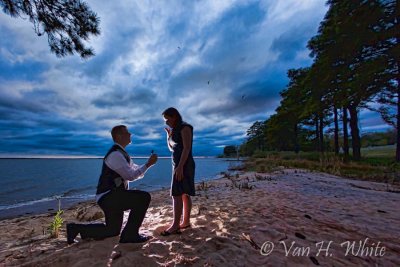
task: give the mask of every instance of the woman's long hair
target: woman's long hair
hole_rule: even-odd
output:
[[[171,107],[167,108],[167,109],[163,111],[162,115],[165,115],[171,117],[176,117],[178,120],[178,124],[181,124],[182,122],[182,117],[177,109],[173,107]]]

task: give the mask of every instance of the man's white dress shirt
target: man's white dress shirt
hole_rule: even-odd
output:
[[[123,181],[127,188],[127,182],[143,178],[145,173],[147,170],[146,164],[140,165],[135,164],[131,159],[129,164],[124,156],[121,152],[117,150],[112,152],[106,157],[104,161],[107,166],[111,169],[119,174],[123,180]],[[110,192],[110,190],[96,195],[96,202],[98,202],[102,196]],[[118,145],[124,152],[126,150],[122,146],[117,143],[114,144]]]

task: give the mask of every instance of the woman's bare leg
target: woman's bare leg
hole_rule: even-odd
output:
[[[190,225],[190,217],[192,206],[192,201],[190,196],[186,194],[184,194],[182,195],[183,207],[183,219],[179,227],[182,228],[186,227],[186,226]]]
[[[183,205],[182,200],[182,196],[174,196],[172,197],[173,201],[173,211],[174,219],[172,224],[168,229],[167,227],[166,231],[171,232],[173,232],[179,229],[179,224],[182,214]]]

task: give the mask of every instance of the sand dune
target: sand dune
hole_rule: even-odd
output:
[[[299,170],[283,170],[270,174],[243,173],[238,177],[223,178],[198,185],[197,196],[194,200],[192,227],[184,230],[182,234],[163,237],[158,234],[171,222],[172,210],[168,190],[152,193],[152,202],[142,227],[142,233],[153,236],[150,241],[144,244],[118,244],[118,237],[97,241],[84,241],[68,246],[66,242],[64,227],[59,238],[51,239],[43,232],[53,217],[49,214],[0,221],[1,236],[0,251],[0,265],[5,266],[21,265],[26,266],[171,266],[179,265],[218,266],[400,266],[400,215],[399,211],[400,193],[399,187],[376,183],[344,179],[330,175]],[[94,203],[84,203],[65,211],[63,217],[66,222],[102,220],[102,213]]]

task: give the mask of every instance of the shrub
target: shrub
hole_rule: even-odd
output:
[[[59,198],[58,203],[59,201],[59,206],[58,210],[53,219],[49,227],[50,235],[53,238],[58,238],[60,229],[62,227],[63,221],[61,214],[63,214],[63,210],[60,209],[61,203]]]

